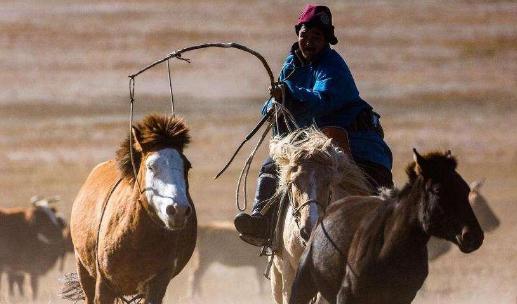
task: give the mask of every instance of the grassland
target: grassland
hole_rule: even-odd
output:
[[[394,177],[400,186],[405,180],[403,169],[410,160],[412,146],[422,150],[451,149],[460,161],[459,170],[468,181],[486,177],[485,195],[503,223],[498,230],[488,235],[482,249],[467,256],[455,250],[432,264],[425,291],[419,294],[414,303],[517,303],[517,231],[517,138],[515,134],[517,117],[517,4],[513,1],[394,1],[322,1],[332,7],[339,43],[336,47],[347,60],[363,97],[381,113],[387,139],[394,153]],[[0,206],[27,206],[31,195],[62,195],[61,211],[68,216],[73,199],[86,175],[96,163],[111,158],[128,129],[128,75],[174,50],[198,43],[221,41],[240,42],[262,53],[275,71],[279,70],[282,60],[295,38],[292,26],[302,5],[294,1],[221,0],[118,2],[57,0],[53,1],[3,1],[0,11]],[[171,62],[177,113],[185,117],[191,126],[193,142],[186,152],[194,167],[190,179],[192,195],[201,221],[230,220],[235,212],[233,193],[237,176],[250,145],[225,175],[215,182],[212,178],[258,119],[258,110],[267,93],[267,76],[259,62],[245,54],[232,50],[206,50],[188,54],[193,63]],[[209,303],[254,303],[271,302],[267,294],[258,295],[252,270],[229,270],[215,266],[205,283],[206,297],[192,302]],[[136,78],[136,118],[149,112],[169,112],[167,75],[164,65]],[[188,303],[185,273],[174,281],[167,296],[169,302]],[[53,271],[45,279],[40,303],[62,303],[55,295],[58,273]],[[0,303],[20,303],[7,299],[5,288],[0,293]],[[266,151],[262,149],[253,169],[253,175]],[[66,270],[74,270],[71,258]]]

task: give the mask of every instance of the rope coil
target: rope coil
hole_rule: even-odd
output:
[[[298,127],[292,115],[285,106],[285,86],[274,81],[274,77],[272,71],[264,57],[258,52],[240,44],[231,42],[232,43],[208,43],[187,47],[173,52],[141,69],[133,74],[129,75],[130,117],[129,126],[130,148],[130,156],[134,177],[139,189],[141,188],[137,177],[133,154],[133,130],[133,116],[135,97],[135,78],[146,71],[164,62],[167,62],[167,68],[169,84],[171,111],[173,116],[175,111],[170,63],[170,59],[176,59],[190,63],[191,59],[183,58],[182,54],[194,50],[213,47],[222,48],[235,48],[253,55],[262,63],[268,75],[272,89],[280,86],[282,94],[281,103],[277,103],[273,97],[272,103],[272,107],[256,126],[245,138],[238,147],[221,171],[216,175],[215,179],[222,175],[232,162],[245,143],[250,140],[266,121],[269,121],[268,126],[247,159],[241,172],[238,180],[236,194],[236,203],[238,211],[244,211],[247,207],[247,178],[252,161],[258,149],[263,142],[270,129],[277,126],[280,119],[282,118],[289,132]],[[242,182],[244,185],[244,195],[245,199],[243,208],[241,208],[239,201],[239,193]],[[270,119],[274,116],[274,120]]]

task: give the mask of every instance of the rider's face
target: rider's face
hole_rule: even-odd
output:
[[[318,54],[323,50],[327,43],[324,33],[321,29],[315,27],[309,28],[302,26],[299,32],[298,37],[298,42],[299,48],[304,58],[308,61],[310,61]]]

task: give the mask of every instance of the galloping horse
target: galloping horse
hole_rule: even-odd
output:
[[[479,248],[483,241],[484,235],[468,201],[469,187],[463,179],[456,171],[456,160],[448,153],[431,153],[422,157],[414,150],[415,162],[411,163],[406,170],[410,181],[400,190],[391,190],[380,197],[350,197],[334,203],[328,208],[326,216],[316,228],[302,257],[293,287],[290,303],[295,304],[307,303],[318,293],[328,302],[346,304],[395,303],[404,304],[412,301],[428,274],[427,243],[431,235],[446,239],[456,244],[462,252],[469,253]]]
[[[270,148],[270,154],[278,166],[280,173],[279,188],[275,198],[289,197],[289,203],[283,213],[284,217],[278,229],[282,229],[277,235],[282,235],[278,241],[277,251],[273,258],[271,280],[273,295],[276,303],[287,303],[295,273],[298,266],[300,257],[313,228],[317,224],[319,217],[331,200],[339,199],[348,195],[367,195],[370,191],[366,180],[361,170],[345,152],[332,143],[332,140],[314,128],[308,128],[295,131],[284,138],[276,138],[271,141]]]
[[[70,226],[72,239],[75,250],[79,278],[87,303],[113,303],[117,297],[139,294],[145,298],[145,303],[161,303],[169,281],[181,271],[190,258],[195,246],[197,224],[195,210],[190,196],[187,177],[190,164],[182,152],[189,140],[188,129],[182,119],[172,116],[160,116],[155,114],[147,116],[132,129],[132,141],[128,136],[117,152],[117,158],[100,164],[95,167],[80,190],[73,204]],[[133,145],[134,157],[130,156],[130,145],[131,141]],[[132,162],[135,166],[135,175]]]

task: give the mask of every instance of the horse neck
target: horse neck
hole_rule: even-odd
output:
[[[394,200],[388,203],[392,204],[392,210],[387,217],[384,229],[384,244],[382,248],[381,254],[391,255],[395,256],[400,254],[405,257],[412,254],[420,254],[425,250],[429,237],[424,231],[420,216],[425,203],[425,197],[422,181],[417,180],[411,185],[407,185],[408,189],[402,191],[400,196]]]
[[[300,236],[298,227],[292,214],[293,208],[292,203],[285,207],[285,212],[284,219],[282,229],[282,241],[278,246],[288,253],[281,258],[286,258],[293,257],[297,261],[301,255],[303,251],[304,247],[301,236]]]
[[[343,179],[338,182],[332,185],[332,202],[352,195],[370,195],[372,194],[368,188],[368,186],[360,180],[354,180],[347,179]]]

